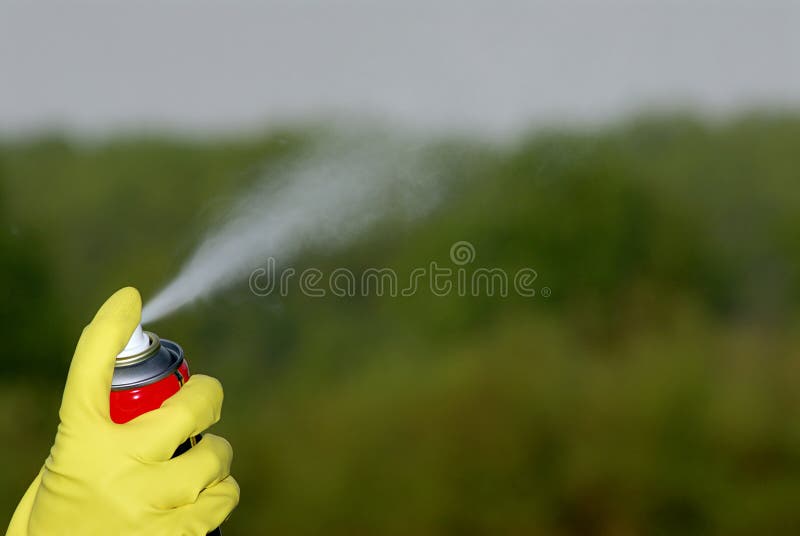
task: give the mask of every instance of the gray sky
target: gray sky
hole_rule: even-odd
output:
[[[287,120],[325,115],[378,117],[419,127],[463,128],[492,133],[508,133],[546,121],[607,119],[650,105],[690,105],[716,113],[764,104],[800,105],[800,2],[767,0],[749,2],[673,1],[422,1],[418,0],[210,2],[185,1],[19,2],[0,1],[0,133],[8,134],[55,125],[87,132],[137,128],[204,129],[258,128]]]

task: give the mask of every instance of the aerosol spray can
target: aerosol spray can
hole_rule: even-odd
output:
[[[117,356],[110,395],[110,417],[116,423],[121,424],[149,411],[159,408],[164,401],[177,392],[190,377],[189,369],[182,349],[177,343],[164,339],[160,339],[155,333],[143,331],[139,324],[123,351]],[[178,447],[173,457],[180,455],[196,444],[200,440],[200,436],[190,438]],[[221,534],[218,528],[208,534],[217,536]]]

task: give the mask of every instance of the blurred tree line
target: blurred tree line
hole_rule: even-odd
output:
[[[800,528],[800,355],[796,328],[800,290],[800,172],[796,158],[800,116],[756,113],[715,123],[687,115],[642,117],[595,130],[541,130],[501,146],[454,138],[429,142],[453,185],[439,211],[413,225],[380,227],[343,251],[307,252],[293,265],[332,268],[390,267],[404,274],[433,260],[447,264],[451,244],[464,239],[476,246],[476,265],[507,269],[534,268],[551,297],[438,297],[423,291],[406,298],[360,297],[253,296],[245,283],[153,326],[157,332],[184,345],[194,370],[219,376],[226,388],[225,415],[217,430],[235,445],[234,473],[242,486],[242,501],[225,534],[733,534],[796,533]],[[135,135],[97,141],[57,136],[0,141],[0,277],[2,281],[0,425],[6,440],[0,448],[0,505],[7,518],[45,456],[55,430],[60,389],[79,330],[111,291],[130,283],[151,297],[177,270],[206,231],[253,181],[315,140],[316,130],[284,129],[256,135],[209,140]]]

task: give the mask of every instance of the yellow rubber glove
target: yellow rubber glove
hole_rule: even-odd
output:
[[[197,374],[159,408],[122,425],[113,423],[109,415],[109,396],[115,358],[125,345],[140,320],[141,298],[134,288],[124,288],[109,298],[83,332],[72,360],[60,409],[60,421],[54,445],[42,469],[18,505],[7,532],[8,536],[109,535],[142,535],[155,536],[204,535],[221,524],[238,503],[240,489],[230,473],[232,451],[228,441],[207,433],[196,446],[174,459],[170,458],[179,444],[209,427],[219,419],[223,395],[219,381]]]

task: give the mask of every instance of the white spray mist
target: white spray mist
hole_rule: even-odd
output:
[[[360,235],[372,225],[385,218],[409,220],[424,214],[434,206],[439,196],[438,177],[435,167],[423,153],[421,144],[373,132],[368,133],[327,136],[310,150],[278,170],[267,174],[239,200],[221,226],[206,237],[176,277],[145,306],[142,313],[143,323],[153,322],[200,298],[206,297],[246,276],[271,256],[281,263],[288,262],[297,253],[306,248],[332,248],[342,246]]]

